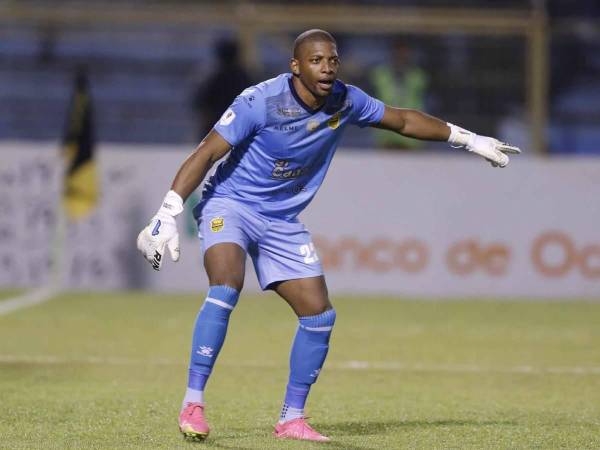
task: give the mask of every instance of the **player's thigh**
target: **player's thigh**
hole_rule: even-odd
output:
[[[204,258],[204,263],[210,285],[227,285],[240,291],[243,286],[244,280],[246,254],[248,247],[254,238],[255,230],[258,226],[234,203],[228,200],[219,198],[206,201],[202,206],[198,223]]]
[[[243,288],[245,271],[246,252],[241,246],[235,243],[226,242],[213,245],[206,250],[204,254],[204,264],[209,280],[210,286],[221,285],[227,285],[239,291]]]
[[[292,308],[299,317],[316,315],[326,311],[332,308],[324,276],[320,276],[287,280],[274,283],[272,287]]]
[[[301,222],[289,222],[281,220],[271,222],[267,231],[261,236],[256,245],[249,248],[249,253],[252,258],[260,286],[264,290],[274,288],[275,283],[280,283],[284,281],[318,277],[323,275],[323,270],[309,232]]]

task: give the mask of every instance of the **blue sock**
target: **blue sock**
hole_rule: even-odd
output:
[[[336,310],[332,309],[318,315],[299,318],[299,326],[292,347],[290,358],[290,373],[281,419],[288,420],[302,414],[311,385],[315,383],[325,360],[329,347],[329,342],[336,315]]]
[[[203,391],[209,376],[224,342],[230,315],[238,301],[239,295],[238,291],[228,286],[221,285],[210,287],[205,301],[198,315],[194,326],[188,383],[188,388],[197,391]]]

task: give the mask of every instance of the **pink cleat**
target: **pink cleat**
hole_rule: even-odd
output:
[[[276,424],[273,434],[275,437],[283,439],[292,439],[312,441],[323,442],[327,442],[331,440],[327,437],[322,435],[316,431],[306,422],[306,418],[298,418],[296,419],[290,420],[283,423]]]
[[[200,403],[192,402],[186,404],[186,405],[179,415],[179,428],[184,437],[194,440],[203,440],[208,436],[210,429],[204,417],[204,405]]]

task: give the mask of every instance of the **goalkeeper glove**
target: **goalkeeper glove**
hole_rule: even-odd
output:
[[[505,167],[509,162],[509,158],[506,154],[518,154],[522,152],[518,147],[512,146],[490,137],[480,136],[474,133],[449,123],[446,124],[451,128],[451,133],[448,142],[454,147],[463,147],[470,151],[479,155],[487,160],[495,167]]]
[[[183,211],[183,200],[179,194],[171,189],[166,195],[160,208],[148,225],[139,234],[137,238],[137,247],[156,271],[160,270],[165,252],[165,247],[167,247],[173,261],[178,261],[180,255],[179,240],[175,217]]]

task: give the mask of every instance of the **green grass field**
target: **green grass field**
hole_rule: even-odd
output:
[[[332,443],[320,444],[274,440],[270,435],[279,411],[287,377],[288,353],[296,322],[290,309],[273,295],[243,296],[232,317],[228,339],[207,389],[207,415],[213,431],[205,443],[184,442],[177,429],[176,418],[185,386],[191,330],[201,297],[123,293],[119,294],[72,294],[0,317],[0,448],[101,448],[112,449],[139,448],[301,449],[496,448],[507,449],[600,448],[600,303],[470,301],[433,302],[371,298],[333,298],[338,313],[329,358],[306,407],[316,429],[332,437]]]

